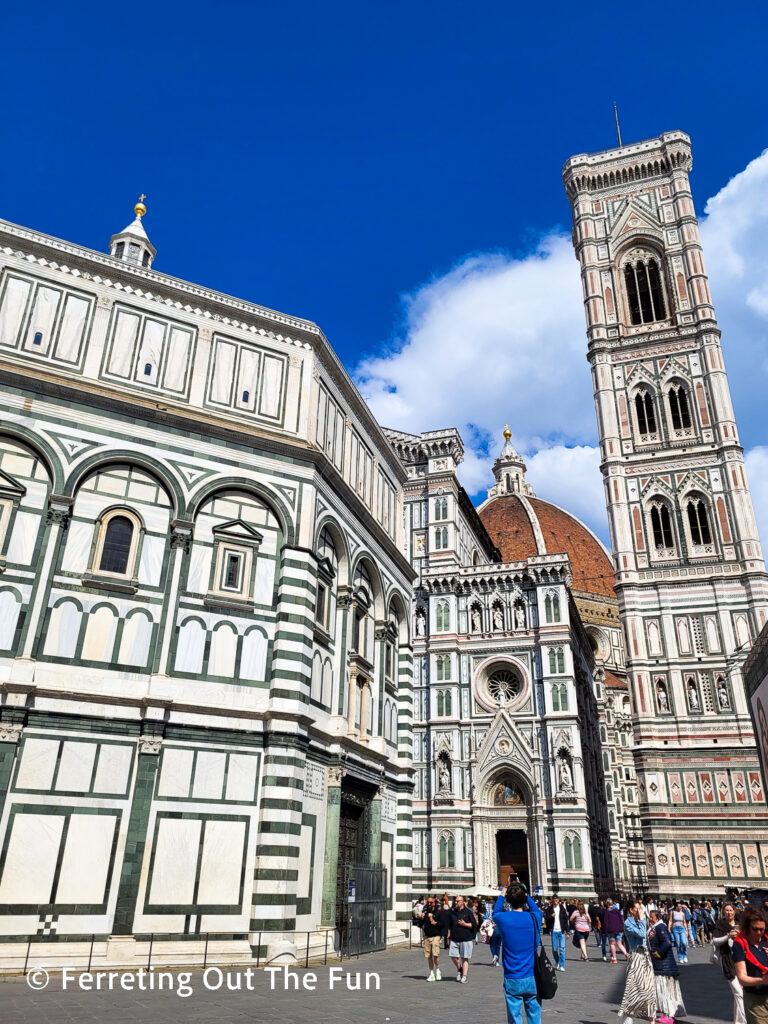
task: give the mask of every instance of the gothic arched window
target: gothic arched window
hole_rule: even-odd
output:
[[[668,507],[664,504],[653,505],[650,514],[654,545],[656,549],[664,549],[673,547],[673,537],[671,525],[671,520]]]
[[[631,324],[639,325],[666,319],[666,308],[658,259],[649,255],[642,255],[624,264],[624,280]]]
[[[439,859],[441,868],[453,868],[455,865],[455,838],[451,835],[444,834],[440,837],[439,844]]]
[[[699,498],[695,498],[688,502],[686,507],[688,522],[692,543],[695,545],[707,545],[711,544],[711,533],[707,511],[704,502]]]
[[[559,693],[559,686],[556,684],[552,686],[552,708],[555,712],[561,710],[560,704]]]
[[[442,600],[437,602],[435,619],[437,632],[447,632],[450,628],[450,608],[447,601]]]
[[[657,427],[655,411],[653,399],[651,395],[648,391],[641,391],[635,397],[635,405],[638,428],[639,433],[644,436],[650,434],[655,434],[657,431]]]
[[[673,429],[677,430],[691,428],[691,423],[690,410],[687,393],[681,385],[677,384],[673,384],[669,389],[668,396]]]

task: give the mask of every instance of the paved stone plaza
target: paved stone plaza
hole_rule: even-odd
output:
[[[261,970],[252,972],[252,991],[207,991],[200,971],[188,978],[193,993],[184,999],[174,992],[79,991],[75,982],[63,993],[61,975],[53,975],[44,991],[32,992],[25,978],[9,978],[0,983],[3,1024],[38,1022],[45,1024],[76,1024],[107,1020],[111,1024],[207,1024],[229,1021],[279,1022],[283,1024],[441,1024],[505,1024],[501,971],[491,967],[488,947],[478,945],[467,986],[456,985],[447,957],[443,983],[427,985],[424,980],[424,959],[419,949],[391,951],[344,962],[342,979],[329,991],[329,967],[310,968],[317,976],[317,991],[283,991],[281,975],[275,975],[276,989],[270,992],[270,976]],[[560,989],[555,1000],[544,1004],[544,1019],[565,1024],[615,1024],[624,974],[624,966],[605,964],[600,958],[582,965],[569,945],[567,972],[559,977]],[[719,970],[707,962],[707,950],[691,951],[689,965],[681,968],[681,981],[690,1024],[719,1024],[732,1020],[730,995]],[[377,972],[381,980],[380,991],[348,991],[344,979],[347,970],[364,980],[366,972]],[[245,971],[233,968],[231,974],[245,986]],[[590,943],[590,956],[597,956],[596,948]],[[300,968],[296,973],[302,978],[306,972]]]

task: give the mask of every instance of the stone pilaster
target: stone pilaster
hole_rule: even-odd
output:
[[[325,850],[323,878],[321,925],[332,927],[336,921],[336,900],[339,846],[339,839],[342,769],[337,766],[328,768],[327,785]]]

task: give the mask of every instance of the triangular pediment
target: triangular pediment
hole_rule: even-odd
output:
[[[689,381],[690,375],[689,369],[677,359],[673,357],[665,361],[663,366],[660,365],[660,370],[665,383],[672,377],[681,377],[684,381]]]
[[[6,498],[13,497],[20,498],[26,493],[26,487],[12,476],[0,470],[0,497]]]
[[[690,470],[686,473],[681,480],[678,480],[678,494],[682,494],[688,491],[699,491],[711,494],[711,488],[708,480],[706,474],[699,471]]]
[[[643,363],[636,363],[628,375],[626,381],[628,387],[643,382],[647,383],[655,388],[655,380],[650,370],[645,367]]]
[[[260,543],[264,537],[258,531],[249,524],[240,519],[236,519],[218,525],[214,527],[213,532],[218,538],[223,534],[227,537],[234,540],[246,541],[252,543]]]
[[[529,745],[509,714],[501,708],[497,713],[493,722],[477,752],[477,762],[478,774],[481,776],[495,770],[506,763],[522,769],[527,776],[530,770],[531,752]]]
[[[650,234],[655,238],[661,239],[662,231],[658,219],[652,211],[633,197],[611,227],[610,232],[611,237],[615,239],[630,237],[634,234],[646,236]]]

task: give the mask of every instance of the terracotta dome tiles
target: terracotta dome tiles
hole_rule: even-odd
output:
[[[615,599],[613,567],[605,551],[584,524],[570,514],[540,498],[530,497],[524,500],[534,512],[548,553],[568,553],[573,573],[573,589]],[[515,494],[494,497],[479,513],[483,524],[501,553],[503,561],[516,561],[533,557],[538,553],[534,530],[524,502]]]

